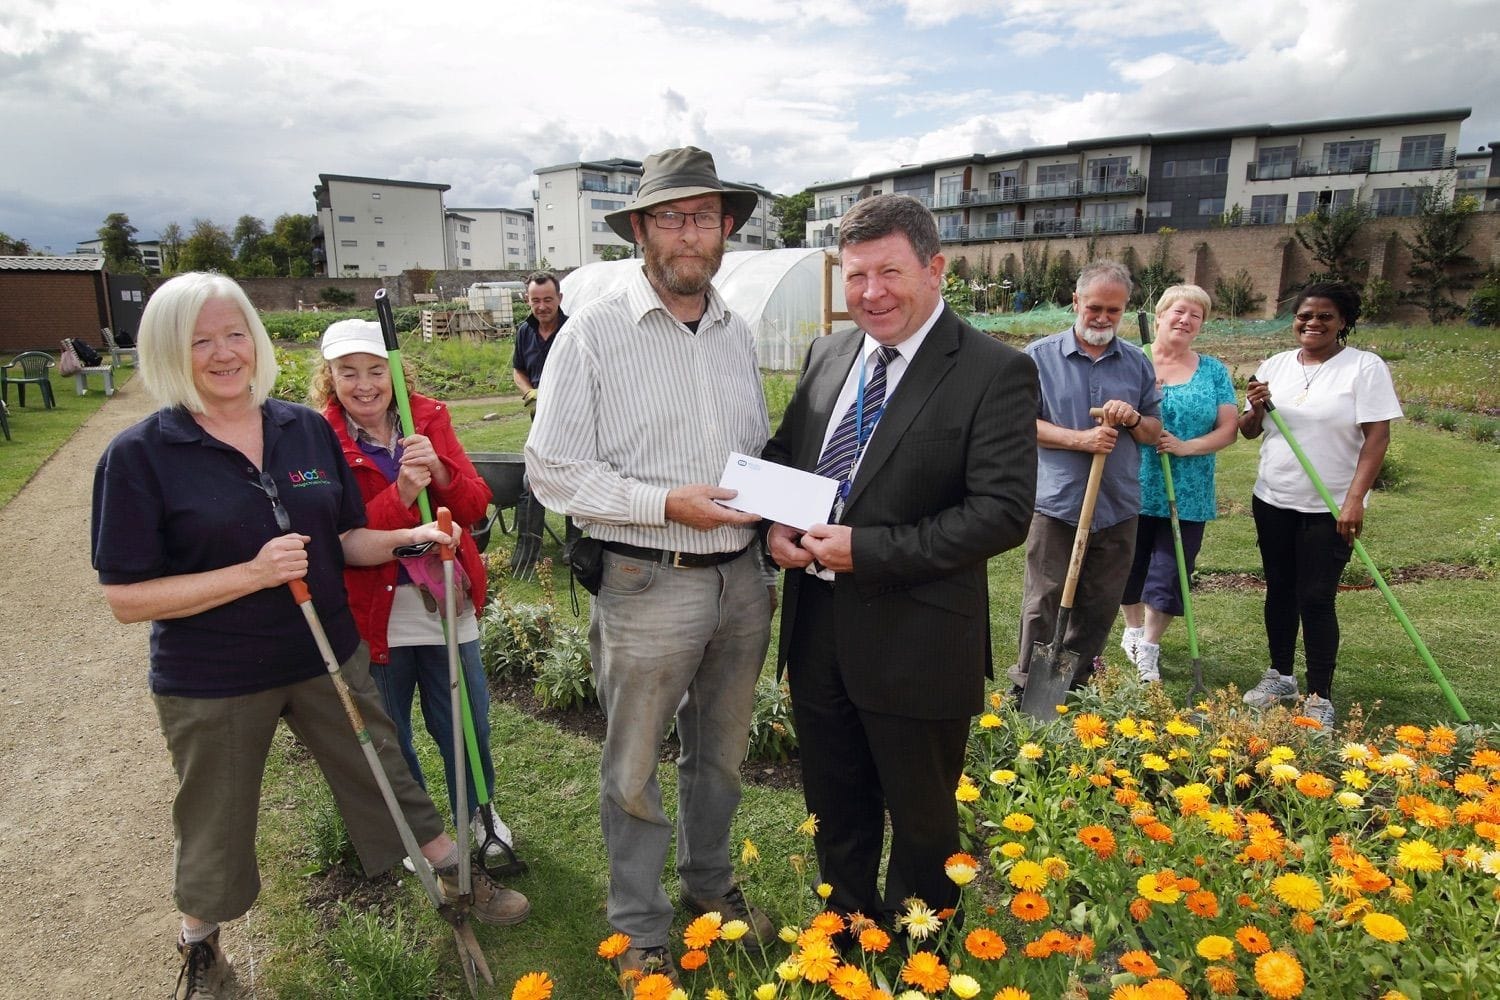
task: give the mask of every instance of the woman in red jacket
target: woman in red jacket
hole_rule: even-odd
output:
[[[309,398],[332,425],[363,496],[370,528],[399,528],[421,523],[416,498],[425,487],[434,507],[448,507],[456,523],[468,526],[484,518],[492,494],[454,434],[446,406],[414,392],[409,399],[416,433],[402,438],[387,354],[378,323],[350,318],[330,325],[322,339],[323,364],[313,376]],[[396,560],[375,566],[345,568],[345,582],[358,630],[370,649],[371,672],[399,735],[402,752],[417,782],[426,783],[412,744],[411,705],[414,692],[420,692],[423,719],[443,758],[452,812],[457,814],[447,653],[440,609],[434,597]],[[486,600],[486,570],[471,534],[462,534],[457,557],[467,579],[467,591],[460,586],[457,637],[486,789],[493,794],[494,778],[489,742],[488,689],[481,661],[477,617]],[[483,818],[476,808],[471,817],[477,843],[485,842]],[[512,834],[492,811],[491,816],[498,836],[509,845]],[[479,802],[472,767],[468,771],[468,804]]]

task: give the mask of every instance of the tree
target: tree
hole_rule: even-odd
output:
[[[31,254],[32,249],[29,243],[24,239],[13,238],[4,232],[0,232],[0,255],[23,256]]]
[[[1467,217],[1479,207],[1472,197],[1454,198],[1447,193],[1447,189],[1424,182],[1417,190],[1417,220],[1413,239],[1400,237],[1412,255],[1412,264],[1408,272],[1411,287],[1401,294],[1402,301],[1425,308],[1431,322],[1438,323],[1457,318],[1464,310],[1453,298],[1453,292],[1471,288],[1478,275],[1468,267],[1475,259],[1466,252],[1473,235],[1466,232]]]
[[[814,207],[814,195],[809,189],[795,194],[776,197],[771,211],[778,219],[778,232],[782,245],[791,248],[805,246],[807,212]]]
[[[621,245],[607,245],[601,248],[600,257],[600,261],[610,261],[623,260],[631,258],[633,251],[632,247]]]
[[[184,237],[181,227],[175,222],[171,222],[161,230],[158,237],[161,253],[162,272],[167,276],[178,272],[180,265],[181,254]]]
[[[259,219],[248,214],[239,217],[232,234],[232,238],[236,259],[240,266],[240,273],[245,274],[252,270],[264,269],[268,274],[274,273],[274,265],[271,263],[269,249],[266,245],[268,234],[264,223]],[[264,257],[265,264],[261,265],[253,263]]]
[[[1334,210],[1324,204],[1297,220],[1294,232],[1297,240],[1324,270],[1309,275],[1309,282],[1328,280],[1356,283],[1368,264],[1367,260],[1353,256],[1351,252],[1353,242],[1371,215],[1367,206],[1357,201]]]
[[[127,273],[144,274],[145,270],[141,255],[135,241],[137,231],[125,213],[115,212],[107,216],[97,234],[101,240],[106,270],[115,273]]]
[[[1163,227],[1158,230],[1156,244],[1146,265],[1133,274],[1135,288],[1131,303],[1133,307],[1151,309],[1162,291],[1185,280],[1172,261],[1172,236],[1176,231],[1170,227]]]
[[[317,219],[312,215],[284,213],[275,220],[266,243],[278,275],[297,277],[311,276],[315,271],[313,261],[314,239],[317,232]]]
[[[207,219],[194,219],[191,233],[182,245],[179,263],[182,271],[216,271],[231,275],[236,274],[233,242],[228,232],[222,227]]]

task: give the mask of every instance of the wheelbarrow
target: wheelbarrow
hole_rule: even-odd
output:
[[[487,519],[472,526],[470,531],[480,552],[486,549],[492,531],[497,524],[501,533],[509,533],[514,530],[514,524],[507,528],[504,517],[504,510],[516,508],[524,493],[525,460],[523,454],[515,453],[469,452],[470,459],[491,490],[493,510]]]

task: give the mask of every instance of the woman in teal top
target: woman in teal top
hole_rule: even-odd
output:
[[[1159,681],[1160,639],[1173,618],[1182,614],[1183,608],[1164,480],[1158,453],[1171,455],[1171,468],[1185,558],[1191,573],[1202,541],[1205,523],[1216,517],[1215,453],[1235,441],[1237,430],[1237,400],[1228,370],[1219,360],[1191,350],[1212,306],[1207,292],[1195,285],[1177,285],[1164,290],[1156,306],[1156,341],[1152,351],[1158,384],[1164,392],[1161,407],[1164,429],[1155,449],[1144,446],[1140,468],[1141,506],[1134,560],[1121,603],[1126,623],[1121,645],[1144,683]]]

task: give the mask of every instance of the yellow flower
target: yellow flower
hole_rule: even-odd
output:
[[[667,994],[667,1000],[689,1000],[686,991],[679,987],[675,987]],[[639,993],[636,995],[639,997]]]
[[[1045,886],[1047,879],[1046,872],[1042,865],[1030,860],[1020,860],[1012,868],[1008,877],[1012,885],[1019,889],[1034,891],[1039,890]]]
[[[1301,995],[1305,987],[1305,974],[1297,958],[1288,952],[1274,950],[1261,955],[1256,959],[1254,971],[1256,981],[1265,992],[1276,1000],[1290,1000]]]
[[[776,967],[776,972],[779,978],[786,982],[794,982],[801,977],[800,969],[796,963],[790,960],[785,960]]]
[[[717,987],[713,987],[705,992],[705,1000],[729,1000],[728,994],[724,989]]]
[[[914,897],[906,901],[907,912],[896,921],[905,928],[909,937],[920,942],[935,933],[942,927],[942,921],[930,908]]]
[[[748,865],[760,859],[760,854],[757,847],[750,838],[744,838],[741,857],[742,864]]]
[[[546,972],[529,972],[524,975],[515,983],[511,996],[511,1000],[547,1000],[551,997],[554,985]]]
[[[977,874],[976,868],[971,864],[961,861],[957,863],[950,862],[945,867],[945,872],[948,877],[955,885],[964,886],[973,881]]]
[[[1166,771],[1170,768],[1166,759],[1160,755],[1155,753],[1147,753],[1142,756],[1141,761],[1142,766],[1149,770],[1160,772]]]
[[[1092,713],[1082,713],[1072,721],[1073,731],[1082,746],[1087,749],[1095,749],[1105,746],[1108,727],[1104,720],[1099,715]]]
[[[815,889],[816,894],[822,899],[826,900],[832,895],[833,887],[828,883],[824,882],[818,884]]]
[[[962,774],[960,778],[958,785],[955,791],[955,797],[958,802],[965,803],[977,800],[980,796],[980,791],[967,774]]]
[[[1137,881],[1137,890],[1139,895],[1153,902],[1169,904],[1175,903],[1181,897],[1181,891],[1177,886],[1175,877],[1169,871],[1160,873],[1148,873],[1139,877]]]
[[[1363,791],[1370,787],[1370,781],[1366,772],[1361,769],[1354,768],[1344,770],[1341,774],[1341,779],[1344,783],[1352,788]]]
[[[1012,841],[1008,841],[1000,846],[999,850],[1002,855],[1010,859],[1015,859],[1021,857],[1025,852],[1025,846],[1018,842]]]
[[[1230,750],[1221,746],[1217,746],[1209,750],[1210,757],[1216,760],[1225,760],[1232,756]]]
[[[949,990],[961,1000],[970,1000],[980,992],[980,984],[971,976],[962,974],[952,976],[949,983]]]
[[[1398,990],[1390,990],[1381,995],[1380,1000],[1411,1000],[1406,994]]]
[[[1387,826],[1383,831],[1383,835],[1390,839],[1397,840],[1403,838],[1407,832],[1405,827],[1401,825],[1392,823]]]
[[[1172,735],[1182,737],[1195,737],[1200,735],[1200,730],[1196,727],[1174,716],[1165,726],[1167,732]]]
[[[998,728],[1003,725],[1002,720],[996,715],[992,713],[984,713],[979,720],[979,724],[981,728],[989,729]]]
[[[771,983],[762,983],[756,987],[753,993],[754,1000],[775,1000],[776,994],[776,986]]]
[[[1479,867],[1487,874],[1500,878],[1500,850],[1485,852],[1479,861]]]
[[[1070,868],[1066,860],[1055,856],[1050,856],[1042,860],[1042,866],[1046,872],[1048,878],[1054,881],[1061,881],[1066,880],[1070,873]]]
[[[1234,944],[1229,938],[1219,935],[1208,935],[1199,940],[1196,946],[1196,951],[1199,956],[1210,961],[1218,961],[1231,958],[1234,954]]]
[[[1002,819],[1002,824],[1007,830],[1017,833],[1026,833],[1035,828],[1035,819],[1023,813],[1010,813]]]
[[[1397,849],[1396,865],[1405,870],[1420,872],[1432,872],[1439,871],[1443,864],[1442,854],[1423,838],[1404,842]]]
[[[1135,719],[1128,716],[1117,721],[1114,725],[1115,730],[1121,735],[1127,738],[1135,738],[1139,733],[1139,728]]]
[[[1372,937],[1384,942],[1397,942],[1406,940],[1408,936],[1407,929],[1403,923],[1396,917],[1376,912],[1366,914],[1361,921],[1363,929]]]
[[[1270,777],[1273,783],[1279,786],[1286,785],[1296,781],[1301,774],[1300,770],[1293,765],[1285,763],[1278,763],[1271,766],[1270,771]]]
[[[1007,986],[998,991],[991,1000],[1031,1000],[1031,996],[1029,992],[1018,987],[1012,986]]]
[[[1004,786],[1012,784],[1016,781],[1018,776],[1015,771],[1007,769],[996,769],[990,773],[989,779],[993,783]]]
[[[1004,700],[1003,696],[997,691],[989,693],[989,702],[991,707],[997,710],[1002,707]]]
[[[1323,898],[1321,887],[1314,879],[1297,873],[1285,873],[1275,878],[1271,884],[1272,891],[1281,902],[1295,909],[1309,912],[1321,905]]]
[[[798,940],[798,930],[788,925],[780,928],[778,932],[778,936],[783,943],[792,944]]]
[[[1369,761],[1373,755],[1369,748],[1363,744],[1355,742],[1345,743],[1338,754],[1342,760],[1348,763],[1364,763]]]
[[[749,930],[748,924],[742,920],[734,919],[723,924],[721,931],[723,939],[730,942],[736,941],[743,937]]]
[[[811,814],[797,827],[797,832],[804,836],[813,836],[818,831],[818,819],[816,814]]]
[[[1066,715],[1070,710],[1070,706],[1061,704],[1056,706],[1055,707],[1056,711],[1059,716]]]
[[[1347,809],[1355,809],[1361,807],[1364,802],[1363,797],[1357,793],[1352,791],[1342,791],[1335,796],[1335,801],[1341,806]]]
[[[1022,744],[1018,751],[1018,755],[1022,758],[1029,761],[1033,761],[1041,759],[1044,755],[1045,751],[1040,745],[1034,742],[1027,742]]]

